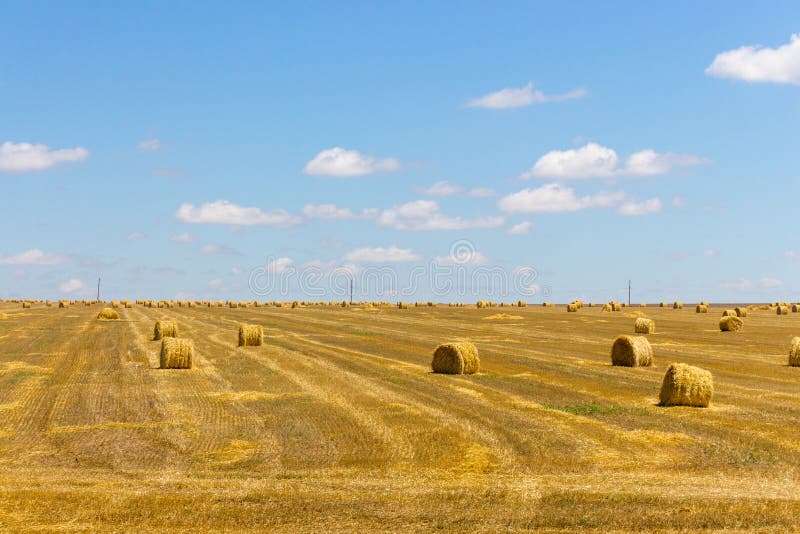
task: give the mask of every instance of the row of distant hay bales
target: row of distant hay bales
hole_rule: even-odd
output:
[[[172,320],[159,320],[155,322],[153,341],[162,341],[160,353],[160,369],[191,369],[193,365],[194,353],[194,344],[191,339],[179,337],[179,328],[177,322]],[[259,324],[239,324],[238,333],[238,347],[257,347],[263,345],[264,341],[263,327]]]
[[[665,373],[659,393],[660,404],[664,406],[680,406],[706,407],[710,404],[713,394],[713,377],[709,371],[683,363],[672,363]],[[434,373],[449,374],[474,374],[480,371],[480,360],[477,348],[473,343],[465,341],[443,343],[434,349],[431,367]],[[635,336],[621,335],[614,341],[611,351],[611,358],[613,366],[638,367],[648,367],[654,364],[652,347],[645,336]],[[796,350],[798,365],[800,365],[800,337],[793,339],[793,350]]]

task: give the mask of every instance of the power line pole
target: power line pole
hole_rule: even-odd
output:
[[[631,280],[629,280],[628,287],[628,305],[630,308],[631,302]]]
[[[100,285],[101,279],[102,278],[98,277],[97,290],[97,299],[99,302],[100,298]]]
[[[354,283],[353,279],[351,279],[350,284],[350,304],[353,304],[353,299]]]

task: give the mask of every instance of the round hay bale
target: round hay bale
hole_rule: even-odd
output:
[[[791,310],[794,314],[795,313],[799,311],[800,311],[800,305],[796,304],[793,304],[791,308]]]
[[[612,365],[617,366],[637,367],[640,366],[651,366],[653,362],[652,348],[646,337],[642,336],[636,336],[620,335],[614,342],[611,353]]]
[[[517,306],[520,307],[527,307],[527,302],[523,300],[519,300],[517,303]]]
[[[634,326],[635,333],[642,334],[651,334],[655,333],[655,324],[653,320],[648,318],[640,317],[636,318]]]
[[[739,317],[735,316],[725,316],[720,319],[719,326],[721,331],[726,332],[732,332],[739,331],[743,329],[743,321]]]
[[[298,308],[300,307],[300,303],[297,301],[293,301],[291,304],[291,308],[293,309]]]
[[[708,308],[706,305],[702,304],[698,304],[696,307],[696,313],[706,313],[708,312]]]
[[[24,309],[28,309],[32,307],[32,304],[29,302],[24,302],[26,301],[22,302],[22,308]]]
[[[247,324],[239,324],[238,346],[242,347],[251,346],[261,346],[263,343],[263,328],[261,325]]]
[[[409,304],[401,301],[400,300],[397,304],[397,308],[400,309],[409,309]]]
[[[154,327],[154,335],[153,340],[160,340],[166,337],[178,337],[179,334],[177,322],[169,320],[156,320]]]
[[[160,357],[160,369],[191,369],[194,349],[192,340],[184,338],[164,337],[162,343]]]
[[[682,302],[678,301],[675,301],[673,304],[673,309],[682,309],[683,307],[683,306]]]
[[[794,337],[791,342],[791,346],[789,354],[788,366],[800,367],[800,337]]]
[[[577,312],[578,310],[578,305],[575,303],[571,303],[567,305],[567,312]]]
[[[660,302],[659,305],[659,307],[664,308],[668,307],[667,303],[665,302]]]
[[[67,308],[69,307],[69,303],[65,301],[61,300],[63,301],[59,301],[58,306],[58,308]]]
[[[737,317],[747,317],[748,312],[747,308],[743,307],[737,307],[733,310],[736,312]]]
[[[669,367],[664,377],[660,393],[660,405],[665,406],[683,406],[706,407],[710,404],[713,394],[713,377],[709,371],[683,363],[673,363]]]
[[[789,313],[789,308],[786,306],[777,306],[776,309],[777,315],[788,315]]]
[[[723,311],[722,316],[725,317],[731,316],[735,317],[739,316],[736,311],[735,309],[727,309]]]
[[[611,304],[612,311],[619,312],[617,311],[622,311],[622,306],[619,302],[615,301],[613,301],[609,304]]]
[[[603,312],[611,312],[612,310],[612,308],[611,304],[607,303],[606,303],[602,305],[601,310]]]
[[[102,320],[119,320],[120,316],[116,310],[111,308],[103,308],[99,314],[98,313],[97,319]]]
[[[447,374],[473,374],[479,371],[480,363],[477,348],[470,342],[463,341],[441,344],[436,348],[433,355],[432,366],[433,372]]]

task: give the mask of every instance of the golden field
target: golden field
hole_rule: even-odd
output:
[[[719,332],[721,306],[711,306],[707,314],[651,306],[604,313],[598,306],[567,314],[565,306],[498,309],[428,307],[362,309],[325,307],[289,308],[119,308],[120,321],[97,321],[102,305],[60,308],[0,303],[0,411],[0,530],[121,531],[455,531],[569,531],[794,530],[800,525],[800,369],[786,365],[792,336],[800,335],[800,313],[779,316],[772,310],[751,311],[741,332]],[[713,372],[715,393],[709,409],[656,406],[661,379],[670,362],[686,362]],[[647,368],[611,367],[610,349],[617,334],[633,334],[635,318],[644,314],[656,322],[656,333],[649,335],[656,364]],[[440,342],[469,339],[480,351],[482,373],[468,377],[431,374],[431,353]],[[181,336],[194,340],[193,370],[158,370],[160,342],[152,340],[154,322],[160,319],[176,320]],[[265,345],[236,348],[239,323],[263,325]],[[502,311],[509,316],[486,320]]]

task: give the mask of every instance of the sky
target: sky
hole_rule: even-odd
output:
[[[736,302],[799,301],[800,240],[793,226],[800,183],[800,7],[797,2],[266,2],[19,2],[4,3],[0,26],[0,216],[0,298],[81,298],[94,296],[101,277],[101,298],[323,300],[346,297],[352,282],[357,300],[512,301],[625,300],[630,279],[633,302],[667,300]]]

